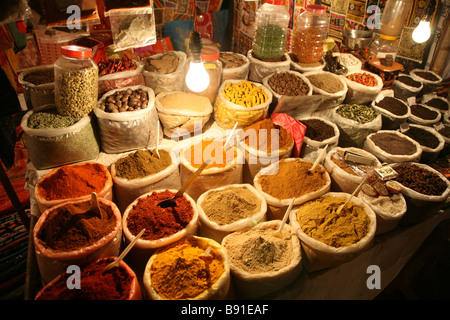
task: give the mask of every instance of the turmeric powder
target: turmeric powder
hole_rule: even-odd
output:
[[[208,169],[213,167],[222,168],[229,164],[233,162],[237,155],[237,152],[235,147],[224,149],[224,141],[221,140],[205,139],[193,145],[185,151],[186,158],[194,168],[198,168],[202,165],[204,161],[208,160],[211,162],[205,167]]]
[[[150,271],[150,275],[152,286],[161,297],[171,300],[176,299],[191,299],[196,297],[211,287],[221,277],[225,270],[224,262],[218,251],[212,247],[209,253],[210,256],[204,254],[207,248],[203,249],[195,237],[187,237],[166,248],[166,249],[158,253],[152,264]]]

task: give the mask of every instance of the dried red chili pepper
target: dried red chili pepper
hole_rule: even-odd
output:
[[[347,78],[358,83],[366,86],[373,87],[377,86],[378,83],[376,78],[373,76],[367,73],[354,73],[349,75],[348,74]]]

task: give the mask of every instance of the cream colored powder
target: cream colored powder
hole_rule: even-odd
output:
[[[386,196],[370,197],[364,194],[364,198],[370,203],[378,208],[384,212],[387,213],[394,215],[401,213],[404,207],[404,202],[400,195],[398,194],[393,194],[390,196]]]
[[[189,93],[183,93],[170,93],[158,98],[161,104],[165,109],[177,111],[181,111],[181,110],[194,112],[203,113],[207,111],[211,108],[211,104],[208,98]]]

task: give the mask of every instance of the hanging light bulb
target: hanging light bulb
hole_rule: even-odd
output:
[[[420,21],[419,24],[414,30],[412,34],[412,39],[417,43],[422,43],[426,42],[429,38],[431,34],[430,22],[428,21]]]
[[[201,56],[202,43],[200,34],[196,31],[191,33],[190,39],[189,46],[191,53],[190,61],[187,74],[185,79],[186,85],[191,91],[196,92],[201,92],[207,89],[209,85],[210,79],[209,75],[205,69]]]
[[[425,42],[430,38],[431,34],[431,29],[430,24],[436,5],[436,0],[430,0],[427,5],[424,11],[424,15],[421,19],[418,26],[415,28],[412,34],[412,39],[417,43],[423,43]]]

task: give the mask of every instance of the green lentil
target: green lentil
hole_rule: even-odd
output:
[[[336,111],[338,114],[345,118],[356,121],[363,124],[368,123],[374,120],[380,113],[371,106],[352,104],[347,104],[339,107]]]

